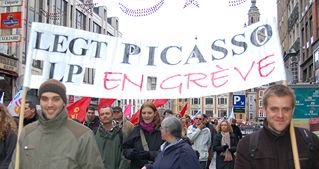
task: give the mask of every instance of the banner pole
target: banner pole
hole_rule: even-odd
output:
[[[21,131],[23,127],[24,114],[25,108],[26,96],[28,88],[27,87],[23,87],[22,98],[22,103],[20,108],[19,119],[18,133],[17,137],[18,136],[16,145],[15,164],[15,169],[19,169],[20,159],[20,147],[19,143]]]
[[[290,137],[292,149],[294,162],[295,169],[300,169],[299,153],[298,151],[296,139],[294,127],[294,124],[293,119],[291,119],[289,131],[290,133]],[[287,81],[283,81],[283,85],[288,86],[288,85]]]

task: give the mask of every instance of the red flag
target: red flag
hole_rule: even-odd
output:
[[[106,106],[111,106],[116,99],[109,99],[101,98],[98,105],[98,111],[99,111],[101,107]]]
[[[183,107],[181,111],[180,112],[180,116],[183,117],[187,109],[188,103],[186,103]]]
[[[85,118],[86,114],[86,111],[88,107],[89,106],[91,101],[91,97],[83,97],[77,101],[73,103],[68,106],[67,105],[68,116],[73,119],[77,119],[78,121],[83,122]]]
[[[140,110],[140,109],[135,113],[134,113],[130,120],[131,123],[135,125],[138,121],[139,120]]]
[[[131,115],[131,109],[132,105],[130,104],[128,105],[127,105],[124,111],[124,117],[130,117]]]
[[[157,99],[153,100],[153,103],[156,107],[157,108],[162,106],[167,103],[168,99]]]

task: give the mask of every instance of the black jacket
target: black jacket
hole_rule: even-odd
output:
[[[233,130],[233,132],[236,136],[237,140],[238,143],[239,141],[242,137],[242,133],[240,129],[237,125],[233,124],[231,126]]]
[[[243,138],[240,140],[237,150],[237,156],[235,164],[235,169],[294,169],[294,164],[292,151],[290,138],[289,127],[281,134],[277,134],[271,131],[268,127],[267,121],[265,120],[264,126],[261,130],[258,137],[258,143],[254,160],[250,156],[250,147],[249,149],[250,142],[250,138],[254,133]],[[310,132],[307,134],[312,141],[313,145],[311,149],[303,136],[295,126],[295,132],[299,155],[300,164],[301,169],[319,169],[319,140],[317,136]]]
[[[0,140],[0,169],[8,169],[9,165],[10,164],[12,155],[15,149],[17,140],[17,135],[13,132],[11,131],[6,135],[5,140]]]
[[[234,153],[236,152],[237,146],[237,142],[238,144],[235,134],[231,133],[230,136],[230,144],[228,149],[232,154],[233,160],[228,162],[226,162],[224,161],[224,157],[220,155],[223,152],[225,152],[225,150],[221,144],[222,137],[223,136],[219,133],[215,135],[214,139],[213,148],[215,152],[216,150],[216,169],[232,169],[234,168],[234,164],[235,158]]]
[[[84,121],[83,124],[84,125],[91,129],[95,134],[97,130],[100,125],[100,122],[98,117],[96,115],[94,119],[92,122],[90,122]]]
[[[163,142],[161,138],[161,134],[159,129],[155,129],[152,133],[148,133],[144,131],[145,138],[148,144],[149,150],[151,151],[144,151],[140,135],[140,130],[143,129],[139,126],[136,126],[133,130],[132,132],[124,142],[123,147],[124,152],[124,156],[131,161],[130,169],[141,169],[144,165],[148,163],[148,161],[154,161],[158,153],[159,153],[160,147]]]
[[[24,121],[23,125],[25,126],[29,124],[38,120],[38,115],[36,112],[35,116],[30,119],[28,119],[24,118]]]

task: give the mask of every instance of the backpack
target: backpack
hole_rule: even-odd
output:
[[[258,130],[258,131],[251,135],[250,136],[249,148],[250,158],[254,160],[256,156],[256,151],[258,151],[258,143],[259,137],[261,130]],[[310,136],[311,135],[310,131],[304,128],[299,128],[298,126],[297,130],[302,136],[303,140],[305,141],[309,148],[311,152],[314,151],[314,143]]]

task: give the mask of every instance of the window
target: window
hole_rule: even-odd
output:
[[[192,100],[192,104],[200,104],[200,99],[198,98],[193,98]]]
[[[93,32],[98,33],[102,34],[101,33],[101,25],[100,27],[97,23],[93,22]]]
[[[94,13],[99,14],[99,7],[94,7],[93,10]]]
[[[208,104],[213,104],[213,99],[211,98],[205,98],[205,102],[206,106]]]
[[[78,10],[76,10],[76,28],[79,29],[86,30],[86,17],[83,13]]]
[[[156,90],[157,78],[155,77],[147,77],[147,90]]]
[[[264,92],[265,91],[261,90],[259,92],[259,97],[263,97]]]
[[[67,2],[64,0],[61,1],[61,6],[60,21],[60,25],[65,26],[67,26]]]
[[[223,97],[219,98],[218,99],[218,103],[219,105],[223,105],[227,104],[227,99]]]
[[[259,109],[259,117],[264,117],[264,114],[262,109]]]
[[[262,107],[262,99],[259,99],[259,107]]]
[[[211,116],[213,116],[213,111],[211,110],[206,110],[206,115]]]
[[[227,115],[227,110],[222,108],[219,108],[218,111],[218,117],[226,117]]]

